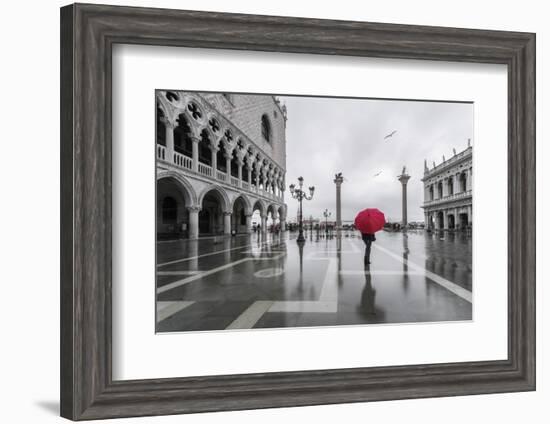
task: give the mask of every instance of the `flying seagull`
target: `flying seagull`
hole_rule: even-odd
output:
[[[375,177],[379,176],[382,172],[382,171],[377,172],[379,173],[374,174],[374,178]]]
[[[384,137],[385,140],[392,137],[397,131],[398,130],[393,130],[392,132]]]

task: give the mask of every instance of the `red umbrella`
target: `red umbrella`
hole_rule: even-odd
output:
[[[367,209],[360,211],[357,215],[354,222],[356,227],[361,233],[365,234],[373,234],[383,228],[386,221],[383,213],[379,210],[375,208],[367,208]]]

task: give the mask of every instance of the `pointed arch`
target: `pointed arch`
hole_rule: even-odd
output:
[[[248,197],[243,194],[241,194],[235,198],[232,203],[232,210],[233,210],[235,205],[239,200],[240,199],[244,202],[245,208],[245,213],[248,214],[253,214],[252,205]]]
[[[177,183],[176,185],[183,196],[186,202],[191,206],[196,206],[200,205],[197,200],[197,195],[193,187],[189,181],[178,173],[174,171],[165,170],[167,171],[161,171],[157,173],[157,184],[162,180],[170,179]]]
[[[231,212],[232,208],[232,205],[226,192],[223,188],[217,185],[213,184],[207,187],[203,190],[199,196],[198,201],[198,205],[201,206],[205,196],[209,193],[214,193],[218,195],[221,201],[222,211],[225,212]]]
[[[254,210],[259,210],[260,214],[260,215],[265,216],[267,212],[267,206],[265,202],[261,199],[256,199],[252,204],[252,212],[256,211]]]

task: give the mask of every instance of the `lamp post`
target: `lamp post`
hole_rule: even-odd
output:
[[[298,243],[304,243],[305,239],[303,233],[303,221],[302,204],[303,200],[310,200],[313,198],[314,190],[315,190],[314,186],[309,187],[309,197],[303,189],[303,183],[304,179],[300,176],[298,179],[298,188],[294,183],[289,186],[291,196],[299,201],[299,234],[297,240]]]
[[[324,218],[325,216],[325,232],[328,237],[328,217],[332,216],[331,215],[331,212],[326,209],[325,210],[323,213]]]

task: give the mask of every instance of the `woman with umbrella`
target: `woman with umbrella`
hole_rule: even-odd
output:
[[[364,261],[365,265],[370,265],[370,260],[371,244],[376,240],[375,236],[375,232],[379,231],[384,227],[385,221],[384,214],[379,210],[375,208],[367,208],[357,214],[354,222],[357,229],[361,232],[363,240],[365,244],[365,252]]]

